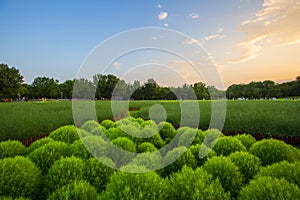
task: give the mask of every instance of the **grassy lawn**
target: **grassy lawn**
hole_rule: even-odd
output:
[[[227,101],[227,107],[226,118],[223,131],[230,133],[258,133],[269,134],[292,135],[300,135],[300,101]],[[34,136],[49,133],[53,130],[61,126],[69,124],[74,124],[71,101],[55,102],[26,102],[0,103],[0,140],[28,138]],[[176,126],[180,124],[181,113],[180,104],[184,103],[188,104],[190,102],[168,101],[132,101],[129,103],[132,116],[141,117],[145,119],[149,119],[149,109],[154,105],[159,104],[164,107],[167,120]],[[208,129],[211,115],[211,101],[199,101],[200,119],[199,128],[204,129]],[[96,114],[99,121],[113,118],[110,101],[95,101]],[[116,116],[119,118],[124,116],[127,111],[127,107],[120,102],[116,102],[118,110]],[[90,112],[82,105],[82,118],[88,121]],[[83,105],[85,102],[78,102]]]

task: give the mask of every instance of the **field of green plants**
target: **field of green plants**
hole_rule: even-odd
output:
[[[300,101],[227,101],[227,107],[226,118],[223,131],[226,133],[237,133],[264,134],[298,136],[300,135]],[[0,141],[11,139],[19,140],[40,135],[47,134],[59,127],[65,125],[70,125],[74,124],[72,112],[72,102],[68,101],[57,101],[53,102],[26,102],[4,103],[0,103]],[[177,128],[180,123],[180,103],[184,103],[188,104],[190,102],[170,101],[129,101],[130,110],[130,114],[135,117],[140,117],[144,119],[149,119],[148,111],[151,106],[156,104],[160,104],[166,109],[167,117],[167,121],[171,123]],[[208,129],[211,116],[211,101],[199,101],[200,117],[200,122],[198,128],[204,130]],[[110,101],[95,101],[95,108],[99,123],[104,120],[113,118]],[[122,117],[129,109],[120,107],[119,110],[120,113],[118,117]],[[86,119],[89,119],[88,114]]]
[[[300,199],[300,150],[279,140],[269,139],[257,141],[249,134],[242,134],[234,136],[225,136],[216,129],[203,130],[187,127],[176,129],[169,122],[162,122],[158,124],[151,120],[129,117],[115,122],[107,119],[99,123],[95,121],[87,121],[80,129],[72,125],[63,126],[51,132],[49,137],[37,140],[28,147],[23,146],[19,141],[8,140],[0,143],[0,199],[100,199],[242,199]],[[118,154],[111,151],[115,147],[125,150]],[[163,165],[175,158],[179,159],[164,168]],[[128,173],[128,171],[144,172],[148,173]],[[153,171],[157,166],[162,166],[160,169]],[[127,134],[128,132],[135,133],[136,135]]]

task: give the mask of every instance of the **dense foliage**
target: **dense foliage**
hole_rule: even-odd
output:
[[[273,199],[277,197],[284,199],[297,199],[299,194],[300,174],[300,150],[277,140],[269,139],[256,142],[250,135],[233,136],[225,136],[219,131],[215,129],[204,131],[186,127],[176,129],[168,123],[161,123],[157,124],[150,120],[128,118],[115,122],[108,120],[101,123],[90,121],[86,122],[81,129],[70,126],[64,126],[52,132],[50,137],[36,141],[30,147],[20,146],[20,142],[11,141],[3,142],[1,154],[6,156],[0,158],[0,199],[88,199],[248,199]],[[149,136],[147,138],[135,138],[133,134]],[[129,135],[127,131],[137,131]],[[109,137],[114,139],[108,142]],[[96,132],[100,134],[92,134]]]

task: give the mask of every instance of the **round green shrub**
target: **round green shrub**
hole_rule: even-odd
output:
[[[105,132],[104,130],[104,133],[109,140],[111,141],[119,137],[128,137],[128,135],[119,128],[121,127],[113,127],[109,129],[108,128]]]
[[[231,159],[231,160],[239,169],[244,178],[245,183],[249,183],[250,179],[252,179],[259,171],[261,167],[261,162],[259,158],[247,152],[237,152],[230,154],[229,158]]]
[[[168,122],[160,122],[158,125],[158,127],[159,133],[161,137],[164,141],[168,141],[172,140],[175,136],[176,135],[176,131],[172,124]]]
[[[112,144],[116,146],[109,145],[111,146],[108,147],[108,153],[111,154],[106,156],[108,156],[112,159],[115,164],[116,162],[116,166],[119,167],[122,165],[125,165],[130,162],[135,155],[131,154],[130,153],[130,152],[135,153],[136,151],[136,146],[134,142],[128,138],[126,137],[119,137],[113,140],[112,139]],[[116,152],[116,147],[120,150]]]
[[[77,128],[77,132],[80,138],[87,137],[88,136],[92,136],[93,134],[86,131],[80,128]],[[72,142],[74,142],[78,140],[78,139],[74,141]]]
[[[215,178],[219,179],[221,183],[223,188],[230,193],[232,197],[236,197],[239,191],[242,186],[242,183],[243,179],[238,167],[230,160],[230,158],[222,156],[216,156],[207,160],[203,167],[203,168]]]
[[[214,147],[213,148],[217,155],[222,155],[226,156],[234,152],[239,151],[246,151],[246,149],[240,141],[240,140],[237,139],[231,136],[226,136],[218,139]]]
[[[51,138],[47,137],[45,138],[44,138],[37,140],[30,145],[28,149],[29,152],[33,152],[36,148],[37,149],[42,146],[51,142],[52,142],[56,141]]]
[[[97,159],[95,158],[91,158],[85,162],[86,166],[85,173],[86,171],[86,177],[90,184],[94,186],[98,192],[103,192],[101,191],[105,190],[107,184],[110,177],[113,173],[115,170],[111,168],[106,165],[107,162],[110,162],[109,166],[113,166],[115,165],[112,160],[111,160],[108,158],[106,158],[105,164],[104,164]],[[102,157],[101,161],[103,159]]]
[[[70,148],[73,156],[80,158],[84,160],[85,160],[89,159],[92,155],[91,154],[87,149],[83,142],[79,139],[80,140],[77,140],[70,145]]]
[[[67,143],[55,141],[44,145],[30,153],[28,156],[42,171],[43,174],[47,174],[49,168],[53,165],[55,161],[59,160],[62,157],[70,156],[71,154],[71,149]]]
[[[19,141],[13,141],[10,140],[6,141],[0,142],[0,159],[6,158],[8,157],[23,156],[27,154],[27,148]]]
[[[295,184],[300,188],[300,162],[293,163],[289,163],[286,161],[281,161],[283,162],[276,163],[262,168],[257,175],[258,177],[263,176],[268,176],[276,178],[283,178],[287,181]]]
[[[73,143],[75,140],[79,139],[79,136],[77,132],[77,128],[73,125],[66,125],[68,126],[63,126],[55,130],[50,133],[49,137],[57,141],[61,141],[69,144]]]
[[[152,143],[148,142],[143,142],[145,143],[140,144],[137,149],[138,154],[139,153],[152,152],[157,150],[157,149]]]
[[[263,166],[270,165],[285,160],[289,162],[294,162],[298,160],[295,156],[295,151],[293,147],[287,144],[282,141],[273,139],[264,139],[262,140],[257,142],[251,147],[249,152],[254,155],[260,158],[261,161]]]
[[[21,197],[28,197],[34,199],[38,198],[38,193],[40,192],[40,188],[42,177],[40,169],[38,169],[30,159],[18,156],[12,158],[5,158],[0,161],[0,196],[9,196],[14,198]]]
[[[198,129],[196,133],[195,139],[194,140],[192,144],[194,145],[201,144],[203,143],[206,135],[205,132],[201,131],[203,130]]]
[[[85,147],[85,150],[83,151],[87,151],[83,154],[87,155],[89,154],[94,156],[98,158],[106,155],[108,146],[108,142],[104,140],[101,136],[89,136],[81,139],[81,140]],[[78,153],[80,153],[79,151]]]
[[[97,192],[95,188],[85,181],[76,181],[69,183],[69,184],[62,187],[53,192],[48,199],[51,200],[64,200],[68,199],[79,200],[92,200],[97,198]]]
[[[138,166],[142,166],[146,168],[146,170],[144,171],[153,170],[151,171],[159,169],[163,167],[162,165],[163,163],[163,159],[159,151],[155,151],[157,152],[148,153],[150,152],[138,154],[132,161],[131,164],[137,165]]]
[[[67,158],[62,158],[54,163],[50,168],[47,175],[45,183],[46,185],[45,190],[45,194],[48,195],[65,185],[69,184],[73,181],[85,180],[86,179],[85,172],[85,168],[86,170],[85,164],[80,158],[72,157],[65,157]]]
[[[209,129],[204,132],[205,136],[203,143],[207,147],[212,149],[218,140],[219,138],[224,137],[224,134],[222,133],[217,129]]]
[[[213,149],[210,149],[203,144],[195,144],[197,145],[193,145],[189,148],[194,156],[197,162],[197,166],[201,166],[206,162],[208,158],[211,158],[218,155],[216,153]]]
[[[116,127],[115,121],[114,123],[112,120],[106,119],[107,120],[103,120],[100,124],[102,126],[106,128],[107,130],[113,127]]]
[[[134,122],[138,123],[140,126],[144,121],[145,120],[139,117],[138,118],[130,117],[130,119]]]
[[[226,199],[230,200],[230,194],[225,192],[220,183],[218,179],[214,179],[211,175],[201,168],[197,168],[195,171],[188,167],[184,167],[180,172],[173,174],[170,178],[170,186],[167,191],[169,193],[168,198],[171,199],[181,199],[204,200],[209,199],[213,200]]]
[[[142,200],[149,199],[166,199],[166,193],[167,185],[166,181],[154,172],[142,173],[136,173],[138,174],[132,173],[118,172],[112,175],[110,180],[106,188],[105,192],[103,192],[100,198],[102,200],[106,200],[117,199],[121,200],[128,199]]]
[[[97,127],[96,127],[89,132],[93,135],[100,136],[104,137],[102,136],[104,136],[104,132],[106,131],[105,127],[104,127],[100,125]]]
[[[248,134],[240,134],[236,135],[233,137],[241,141],[242,143],[246,148],[248,151],[251,148],[254,143],[256,143],[256,140],[252,135]]]
[[[84,131],[90,132],[95,128],[99,127],[100,125],[97,121],[93,120],[89,120],[85,122],[81,127],[81,129],[86,130]]]
[[[300,199],[300,190],[295,184],[287,182],[285,179],[280,179],[269,177],[258,177],[258,178],[250,181],[250,184],[243,188],[241,191],[238,199],[241,200],[257,200],[261,199],[268,200],[282,199],[289,200],[295,200]]]
[[[153,132],[151,130],[153,130],[154,129],[145,128],[142,130],[142,134],[146,134],[150,135],[150,134],[154,135],[152,137],[144,138],[142,140],[143,142],[147,142],[151,143],[157,148],[163,148],[161,147],[165,146],[165,142],[164,141],[161,137],[159,133],[157,133]],[[150,133],[150,131],[151,131],[153,133]]]
[[[164,158],[164,164],[167,165],[163,170],[161,174],[165,177],[173,173],[175,173],[181,170],[183,166],[187,166],[192,168],[196,168],[197,162],[194,156],[190,150],[183,146],[179,147],[177,147],[167,153]]]
[[[179,136],[178,141],[178,146],[182,146],[189,147],[192,143],[196,135],[197,131],[198,130],[193,128],[187,127],[182,127],[177,130],[177,135]]]
[[[146,121],[142,122],[141,126],[143,127],[150,128],[154,129],[157,133],[158,132],[158,128],[156,123],[152,120],[144,120]]]

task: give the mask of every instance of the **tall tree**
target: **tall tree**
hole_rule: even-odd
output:
[[[11,68],[6,64],[0,64],[0,98],[14,98],[18,97],[19,90],[23,81],[23,76],[21,75],[19,70],[13,67]]]
[[[55,79],[47,77],[43,76],[45,77],[36,77],[31,85],[32,89],[32,93],[34,97],[45,98],[43,97],[50,98],[58,98],[59,96],[59,89],[58,80],[53,80]]]

